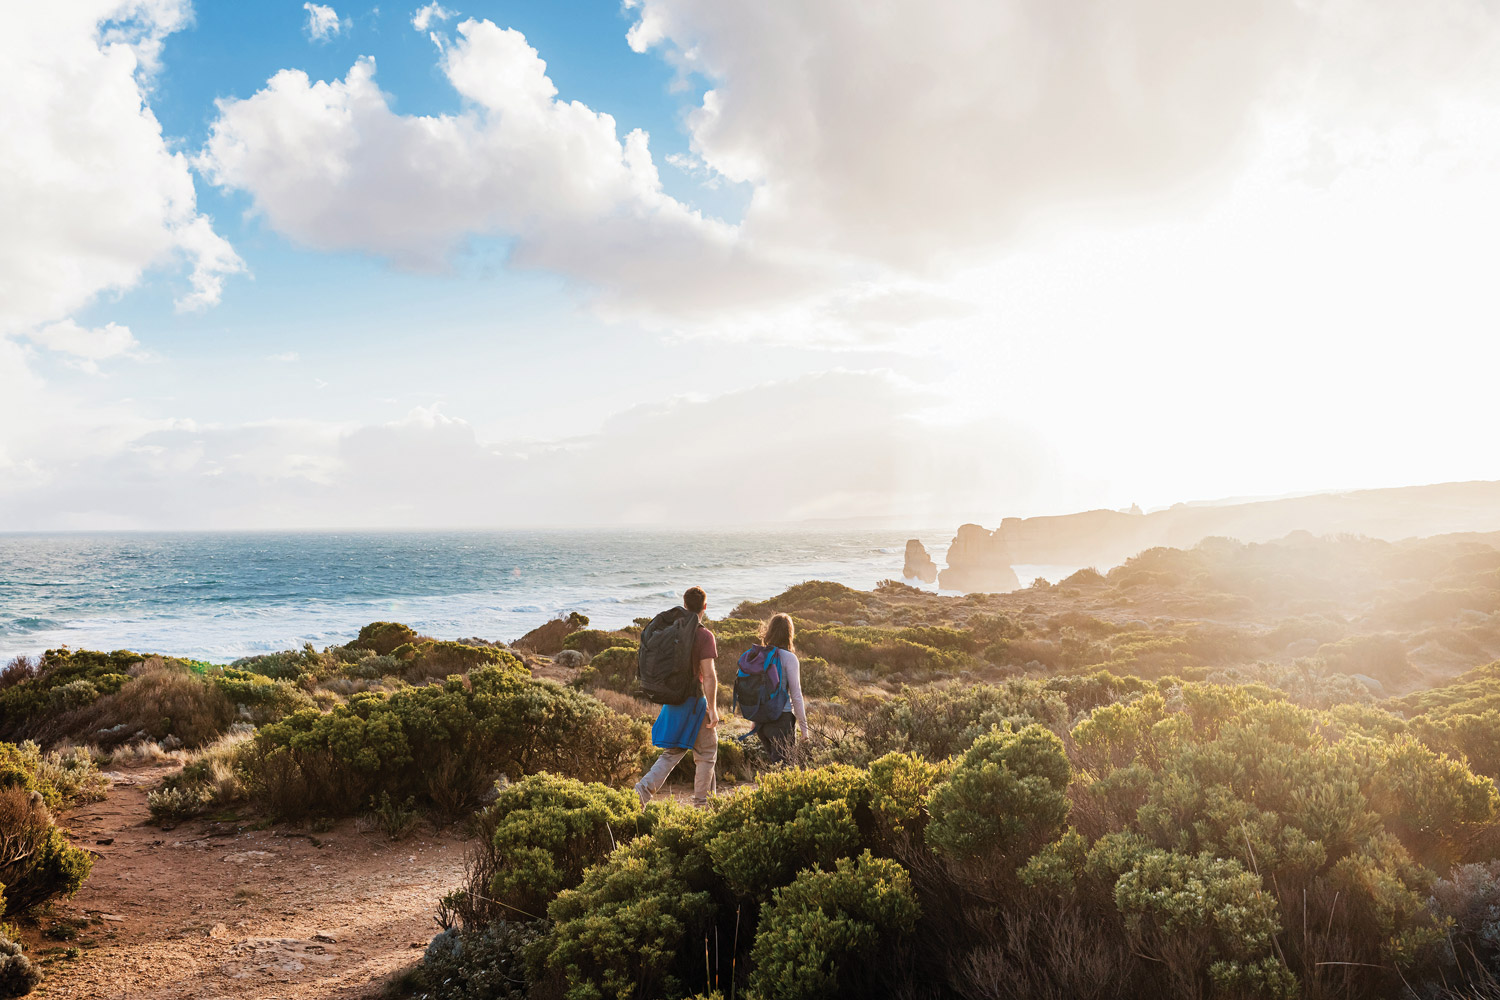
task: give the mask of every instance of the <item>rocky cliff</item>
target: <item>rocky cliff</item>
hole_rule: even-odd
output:
[[[1178,504],[1166,510],[1149,513],[1096,510],[1066,515],[1004,519],[993,533],[973,524],[962,527],[941,580],[943,589],[1000,591],[991,578],[969,585],[975,574],[993,573],[1000,564],[1093,566],[1105,569],[1153,546],[1192,547],[1207,537],[1224,536],[1248,543],[1269,541],[1299,530],[1318,535],[1345,533],[1389,540],[1456,532],[1500,530],[1500,482],[1484,481],[1323,494],[1265,501],[1198,505]]]
[[[909,539],[906,545],[903,575],[905,579],[916,579],[929,584],[936,582],[938,577],[938,567],[919,539]]]
[[[998,531],[991,532],[976,524],[966,524],[961,526],[949,549],[947,557],[948,565],[938,576],[940,589],[971,592],[1002,593],[1017,589],[1020,583],[1011,566],[1013,561],[1003,538]]]

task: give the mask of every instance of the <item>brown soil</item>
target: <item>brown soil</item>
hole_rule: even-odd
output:
[[[76,808],[61,819],[75,843],[98,853],[92,875],[76,897],[54,907],[54,918],[88,921],[76,941],[58,943],[32,928],[26,935],[29,953],[48,960],[38,997],[177,1000],[302,1000],[380,996],[385,979],[415,962],[437,929],[433,916],[438,899],[461,883],[465,842],[456,832],[423,828],[405,840],[394,843],[377,831],[362,832],[353,821],[341,821],[329,832],[313,834],[281,826],[254,831],[249,823],[193,822],[165,831],[149,824],[146,791],[177,765],[144,766],[124,771],[106,800]],[[58,953],[70,945],[81,947],[82,956],[69,960]],[[43,928],[60,921],[44,918]]]

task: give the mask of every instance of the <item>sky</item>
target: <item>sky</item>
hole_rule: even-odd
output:
[[[1500,367],[1495,278],[1500,260],[1500,6],[1492,0],[1068,0],[805,0],[324,4],[271,0],[62,0],[15,6],[0,58],[0,530],[738,524],[871,517],[929,525],[1105,507],[1500,477],[1493,375]]]

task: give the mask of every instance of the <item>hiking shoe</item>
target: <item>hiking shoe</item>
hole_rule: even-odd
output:
[[[652,794],[645,785],[644,778],[635,784],[634,788],[643,809],[648,805],[652,798]]]

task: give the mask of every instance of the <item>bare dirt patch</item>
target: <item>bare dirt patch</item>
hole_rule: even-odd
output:
[[[279,826],[256,830],[249,822],[191,822],[166,831],[149,824],[146,791],[176,766],[160,765],[125,770],[106,800],[77,808],[62,818],[74,842],[97,853],[93,874],[77,896],[54,907],[54,917],[78,927],[79,958],[51,960],[37,997],[192,1000],[301,1000],[378,996],[385,978],[415,961],[436,929],[433,915],[438,898],[461,883],[465,842],[456,832],[423,828],[404,841],[392,842],[377,831],[363,832],[347,820],[320,834]],[[27,934],[28,951],[35,956],[60,947],[34,930]]]

